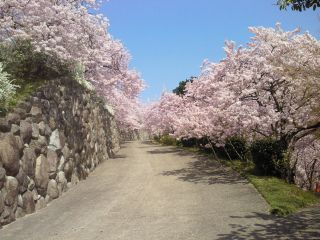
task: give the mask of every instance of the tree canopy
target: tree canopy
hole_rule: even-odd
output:
[[[173,93],[174,93],[180,96],[184,95],[185,93],[186,84],[189,82],[192,83],[196,77],[192,76],[191,77],[183,81],[179,82],[178,88],[177,86],[174,90],[173,88]]]
[[[303,11],[309,8],[311,8],[314,10],[315,10],[320,7],[320,0],[278,0],[277,4],[280,8],[281,10],[286,9],[290,6],[293,11]]]

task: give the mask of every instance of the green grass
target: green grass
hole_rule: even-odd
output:
[[[283,180],[275,177],[263,176],[259,176],[248,174],[247,176],[248,180],[252,183],[270,205],[270,212],[277,215],[284,216],[288,214],[293,213],[300,209],[320,203],[320,197],[314,193],[310,191],[305,191],[292,184],[288,184]]]
[[[302,190],[302,189],[293,184],[289,184],[283,180],[276,177],[268,176],[261,176],[257,174],[254,174],[254,164],[251,162],[244,162],[237,160],[231,161],[223,160],[222,162],[227,166],[231,168],[239,173],[248,179],[265,199],[269,205],[271,213],[280,216],[284,216],[296,212],[300,209],[316,204],[320,204],[320,197],[315,194],[314,192]]]
[[[40,80],[34,81],[26,81],[18,80],[20,81],[15,81],[14,84],[18,85],[16,92],[4,105],[4,103],[0,103],[0,116],[4,116],[9,111],[13,109],[17,104],[18,103],[34,93],[37,89],[43,85],[45,81]]]

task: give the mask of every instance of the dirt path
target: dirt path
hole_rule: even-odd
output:
[[[101,164],[93,174],[85,181],[81,182],[60,198],[54,201],[46,208],[36,213],[20,219],[0,230],[0,240],[41,240],[45,239],[84,240],[98,239],[105,240],[172,240],[179,239],[183,240],[244,239],[270,239],[282,235],[286,239],[306,239],[297,226],[301,226],[307,222],[304,218],[297,222],[297,217],[290,223],[288,219],[284,220],[274,218],[267,213],[267,205],[261,197],[251,185],[233,173],[227,171],[204,159],[200,159],[189,154],[171,147],[156,146],[149,143],[131,142],[124,145],[117,157]],[[309,236],[316,233],[308,231]]]

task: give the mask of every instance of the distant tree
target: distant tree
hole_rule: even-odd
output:
[[[291,6],[291,9],[294,11],[303,11],[309,8],[313,8],[311,9],[315,10],[320,7],[320,0],[278,0],[277,3],[281,10],[285,9],[289,6]]]
[[[193,76],[191,76],[191,77],[183,81],[179,82],[179,86],[174,89],[173,92],[174,93],[177,95],[181,96],[185,95],[185,91],[186,85],[189,81],[191,83],[197,78]]]

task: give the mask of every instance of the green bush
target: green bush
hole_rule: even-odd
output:
[[[177,139],[174,138],[169,135],[164,135],[160,138],[159,142],[164,145],[170,145],[177,146],[178,144],[178,143]]]
[[[256,168],[261,174],[266,175],[271,175],[284,177],[283,174],[285,165],[284,163],[285,159],[284,154],[285,150],[286,150],[280,142],[270,138],[265,139],[257,140],[253,142],[250,148],[252,159],[254,163]]]
[[[153,136],[153,140],[159,143],[160,143],[160,140],[161,136],[155,135]]]
[[[3,70],[3,65],[0,61],[0,101],[2,101],[8,98],[9,98],[15,93],[16,89],[17,86],[12,83],[12,81],[11,77],[8,73]]]
[[[4,71],[10,74],[13,78],[18,79],[22,79],[32,81],[39,79],[51,79],[56,78],[62,76],[68,76],[72,75],[70,68],[70,64],[64,62],[60,60],[56,57],[36,50],[30,41],[24,40],[16,40],[9,44],[5,43],[0,44],[0,62],[4,62]]]
[[[186,139],[181,139],[180,142],[183,147],[193,147],[197,145],[198,143],[196,138],[190,138]]]
[[[3,114],[6,110],[8,107],[9,102],[12,98],[16,91],[17,85],[13,84],[12,81],[11,77],[8,73],[3,70],[3,65],[0,61],[0,114]]]
[[[225,147],[225,151],[226,150],[230,158],[233,160],[237,159],[242,160],[246,159],[247,149],[248,151],[247,143],[245,139],[241,137],[235,136],[230,138],[226,141]]]

